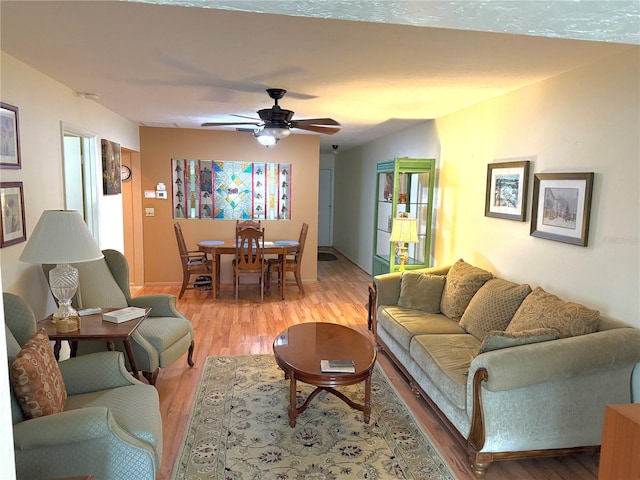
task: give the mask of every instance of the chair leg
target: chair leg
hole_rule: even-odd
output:
[[[155,385],[159,372],[159,368],[157,368],[152,372],[142,372],[144,377],[146,378],[150,385]]]
[[[181,299],[188,285],[190,278],[190,276],[187,276],[183,275],[183,280],[181,290],[178,298]]]
[[[192,340],[189,347],[187,360],[190,367],[194,367],[193,357],[194,347],[194,341]]]
[[[298,268],[296,268],[296,269],[294,272],[295,279],[298,287],[303,296],[305,293],[303,285],[301,278],[300,272]]]

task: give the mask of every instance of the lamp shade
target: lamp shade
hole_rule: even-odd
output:
[[[399,217],[393,219],[392,229],[390,241],[395,242],[418,243],[417,228],[417,223],[416,219]]]
[[[36,264],[56,264],[77,263],[97,260],[104,257],[101,251],[79,212],[68,210],[49,210],[43,212],[19,259],[24,262]]]

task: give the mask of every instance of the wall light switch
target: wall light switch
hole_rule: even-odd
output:
[[[145,213],[147,217],[153,217],[155,214],[154,208],[145,208]]]

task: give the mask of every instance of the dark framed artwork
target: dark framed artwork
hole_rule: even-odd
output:
[[[527,197],[529,180],[529,160],[523,161],[499,162],[488,164],[486,184],[485,211],[485,216],[525,222],[526,218]]]
[[[101,140],[102,160],[103,190],[103,195],[113,195],[121,193],[121,151],[120,144],[103,139]]]
[[[13,169],[21,169],[21,164],[19,121],[19,111],[17,107],[4,103],[0,102],[0,168]]]
[[[23,186],[23,182],[5,182],[0,184],[0,206],[2,213],[1,217],[0,248],[2,248],[26,241],[26,235],[25,216]]]
[[[584,173],[558,173],[534,174],[533,200],[530,232],[531,236],[587,247],[594,175],[593,171]]]

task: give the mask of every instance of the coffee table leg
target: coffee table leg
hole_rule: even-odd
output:
[[[288,411],[289,417],[289,423],[290,427],[295,427],[296,423],[296,418],[298,413],[297,409],[296,394],[296,387],[297,389],[295,375],[291,373],[290,386],[290,402]]]
[[[364,420],[365,424],[369,424],[371,411],[371,403],[370,399],[371,393],[371,385],[372,371],[370,371],[368,376],[365,381],[365,392],[364,407],[363,411],[364,415]]]

